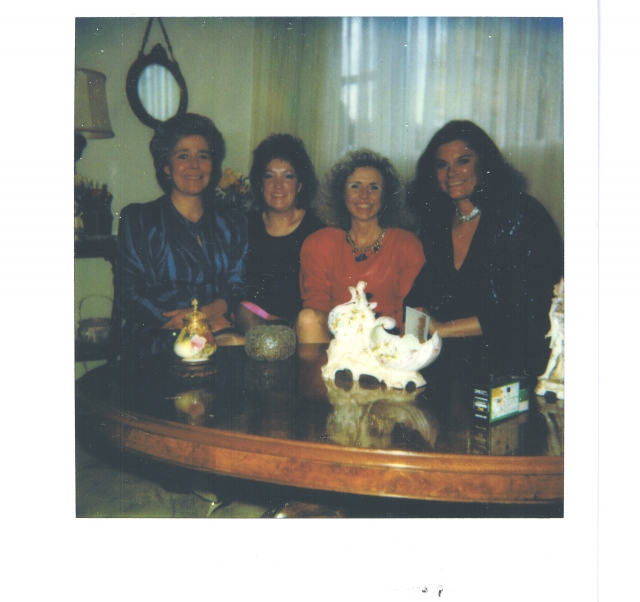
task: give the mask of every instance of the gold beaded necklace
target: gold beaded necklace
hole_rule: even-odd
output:
[[[361,247],[357,246],[350,237],[349,230],[346,234],[346,241],[352,248],[352,253],[355,257],[355,262],[359,262],[369,259],[366,253],[373,250],[376,254],[380,249],[383,239],[385,235],[386,229],[382,229],[381,233],[374,243],[370,245]]]

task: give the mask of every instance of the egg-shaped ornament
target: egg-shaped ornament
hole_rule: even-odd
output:
[[[209,321],[205,314],[198,309],[198,301],[194,298],[191,304],[193,308],[183,319],[184,325],[180,332],[174,345],[174,351],[184,362],[200,362],[207,361],[217,348],[216,342],[209,326]]]

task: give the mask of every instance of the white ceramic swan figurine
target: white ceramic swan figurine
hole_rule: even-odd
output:
[[[421,344],[414,335],[397,336],[391,334],[384,329],[392,329],[396,324],[394,318],[382,317],[376,319],[373,310],[377,303],[369,303],[364,292],[367,282],[360,281],[356,287],[349,287],[351,301],[337,306],[329,313],[328,322],[329,328],[334,336],[327,351],[329,361],[322,369],[322,377],[334,379],[336,372],[347,369],[351,372],[354,380],[358,380],[361,375],[371,375],[391,388],[404,389],[411,381],[419,388],[427,383],[418,371],[425,367],[437,358],[441,348],[441,340],[436,331],[431,339]]]

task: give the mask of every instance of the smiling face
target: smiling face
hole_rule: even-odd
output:
[[[382,208],[383,178],[381,174],[377,169],[370,167],[358,167],[347,179],[345,185],[345,196],[346,206],[353,220],[366,221],[377,218]]]
[[[197,135],[180,138],[171,152],[169,165],[164,168],[165,173],[171,177],[174,191],[189,196],[200,196],[209,184],[212,170],[212,159],[210,151],[204,137]]]
[[[468,147],[464,141],[456,140],[440,146],[436,155],[435,168],[438,181],[441,188],[454,202],[469,198],[477,184],[477,169],[478,157],[477,153]]]
[[[263,181],[263,193],[265,201],[270,211],[281,212],[285,212],[290,210],[294,207],[296,194],[301,190],[302,185],[299,181],[295,170],[289,162],[285,160],[276,158],[272,160],[267,164]]]

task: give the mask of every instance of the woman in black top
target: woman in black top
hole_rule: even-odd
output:
[[[307,236],[324,226],[307,208],[317,191],[318,183],[313,165],[301,140],[288,134],[274,134],[263,140],[253,153],[253,162],[250,174],[250,182],[259,210],[248,213],[249,231],[249,247],[245,265],[244,279],[247,293],[246,301],[240,304],[236,316],[237,326],[244,332],[254,325],[280,323],[291,325],[302,308],[299,280],[301,246]]]
[[[555,223],[541,204],[526,193],[525,178],[507,163],[494,143],[481,128],[469,121],[451,121],[436,133],[419,160],[410,193],[411,206],[420,216],[426,262],[405,302],[411,306],[424,308],[431,318],[430,333],[436,331],[445,340],[433,376],[462,381],[472,386],[484,385],[490,377],[519,376],[534,378],[543,373],[549,356],[549,347],[545,337],[550,327],[548,315],[555,285],[563,274],[563,243]]]

